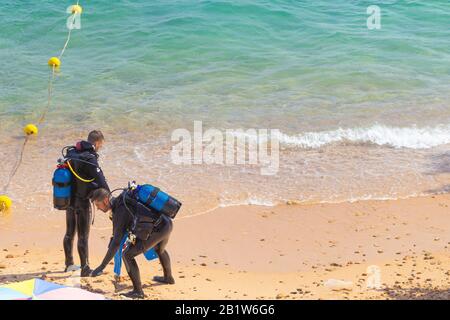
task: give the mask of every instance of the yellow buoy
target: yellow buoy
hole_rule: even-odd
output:
[[[57,57],[51,57],[48,61],[48,65],[51,67],[60,67],[61,63],[60,59]]]
[[[36,135],[38,134],[38,130],[37,126],[36,126],[33,124],[29,124],[25,126],[23,130],[26,135]]]
[[[77,14],[81,14],[83,10],[81,6],[79,5],[73,5],[71,8],[72,14],[79,13]]]
[[[5,195],[0,195],[0,212],[9,210],[11,208],[12,204],[12,200],[10,198]]]

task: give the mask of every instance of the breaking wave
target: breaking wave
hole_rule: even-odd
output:
[[[287,145],[310,149],[319,148],[329,144],[337,143],[370,144],[397,148],[426,149],[450,143],[450,125],[444,125],[433,127],[390,127],[382,125],[374,125],[367,128],[341,128],[329,131],[307,132],[295,135],[290,135],[277,131],[272,131],[271,135],[277,137],[281,145]],[[250,139],[255,139],[255,136],[244,132],[235,134],[237,136],[244,136]]]

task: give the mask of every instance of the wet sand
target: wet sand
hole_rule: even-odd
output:
[[[338,204],[288,204],[274,207],[244,206],[221,208],[193,217],[181,217],[175,221],[174,230],[168,249],[172,259],[176,285],[159,285],[150,280],[153,275],[162,274],[158,260],[149,262],[139,259],[143,282],[148,299],[440,299],[450,299],[450,261],[448,252],[450,219],[449,211],[450,199],[447,195],[400,200],[347,202]],[[18,219],[3,217],[0,241],[0,283],[23,280],[35,277],[41,277],[64,284],[80,284],[83,288],[105,294],[108,298],[121,299],[119,293],[132,287],[123,266],[123,277],[119,283],[114,278],[112,265],[108,266],[104,275],[96,278],[79,279],[70,273],[63,273],[62,239],[64,231],[64,214],[57,213],[40,222],[36,219],[22,227],[22,232],[17,231]],[[91,266],[96,267],[103,258],[111,232],[107,216],[97,211],[96,221],[91,233]],[[340,288],[328,286],[331,279],[351,282]],[[371,289],[368,284],[378,285]]]

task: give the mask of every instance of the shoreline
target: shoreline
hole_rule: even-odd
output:
[[[447,249],[450,241],[447,231],[450,226],[449,194],[396,200],[360,201],[335,204],[302,204],[280,205],[273,207],[245,206],[218,208],[207,214],[174,221],[174,230],[168,247],[177,284],[170,286],[160,286],[151,281],[152,276],[160,273],[159,260],[148,262],[138,259],[148,299],[384,299],[448,298],[450,257]],[[23,280],[32,277],[42,277],[63,284],[73,280],[72,274],[62,273],[63,265],[62,240],[64,214],[54,216],[53,226],[46,223],[25,228],[13,237],[14,230],[4,232],[0,242],[0,283]],[[101,293],[112,299],[121,299],[117,293],[132,286],[123,267],[124,282],[116,283],[112,271],[112,266],[108,266],[104,277],[80,279],[81,287]],[[110,234],[110,228],[99,229],[94,224],[90,240],[91,267],[96,267],[103,257]],[[374,290],[366,288],[369,266],[379,266],[384,289]],[[331,279],[352,281],[351,289],[333,291],[324,284]],[[97,212],[97,221],[109,223],[106,216]]]
[[[119,132],[105,131],[106,143],[104,149],[100,151],[100,164],[110,185],[116,187],[126,186],[128,181],[135,180],[140,184],[151,183],[174,196],[183,203],[182,215],[194,215],[217,208],[239,205],[281,205],[286,202],[305,204],[314,203],[338,203],[371,200],[397,199],[438,194],[448,192],[447,182],[449,177],[447,145],[421,150],[403,148],[399,149],[386,146],[339,143],[312,149],[281,147],[279,174],[272,176],[260,175],[260,166],[246,164],[230,166],[204,163],[186,166],[175,164],[171,159],[174,143],[169,141],[167,132],[164,141],[154,140],[141,132]],[[50,131],[44,127],[37,137],[31,138],[24,152],[22,163],[7,191],[0,191],[13,200],[13,205],[19,214],[23,208],[36,210],[46,215],[52,214],[52,205],[48,200],[52,189],[51,180],[62,146],[69,145],[84,138],[87,130],[71,129],[59,135],[59,130]],[[6,185],[8,177],[18,159],[22,138],[8,136],[4,142],[11,147],[0,152],[0,161],[4,162],[4,173],[0,178],[0,188]]]

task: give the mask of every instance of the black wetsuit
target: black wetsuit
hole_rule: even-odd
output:
[[[66,232],[63,243],[65,255],[65,261],[66,267],[74,264],[73,255],[73,243],[75,234],[78,233],[78,244],[77,244],[82,270],[89,273],[88,242],[91,220],[91,208],[89,199],[89,195],[94,189],[103,188],[110,190],[103,173],[98,164],[98,156],[92,144],[86,141],[82,141],[77,143],[76,147],[68,150],[67,156],[80,159],[84,161],[69,160],[74,170],[81,178],[89,180],[94,178],[94,181],[90,183],[83,182],[74,177],[73,187],[70,207],[66,211]]]
[[[144,253],[150,249],[154,248],[158,256],[164,272],[164,278],[169,279],[173,279],[171,269],[170,258],[168,253],[165,249],[169,239],[173,226],[171,219],[161,214],[161,218],[153,223],[145,226],[148,238],[144,240],[137,237],[135,244],[128,244],[123,253],[123,260],[129,275],[133,284],[134,290],[138,292],[142,292],[139,268],[134,258],[138,255]],[[117,251],[119,250],[121,241],[126,233],[136,226],[135,218],[136,214],[136,207],[127,202],[127,209],[121,196],[111,199],[112,205],[113,236],[111,239],[108,250],[100,266],[94,272],[103,270],[113,258]]]

